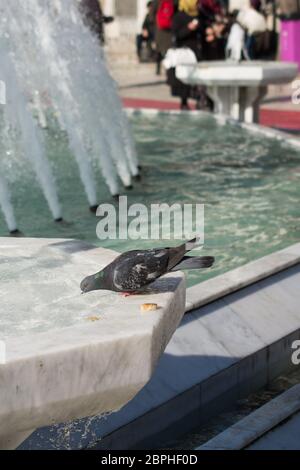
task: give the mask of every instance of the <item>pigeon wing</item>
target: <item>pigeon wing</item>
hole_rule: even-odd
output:
[[[169,258],[168,249],[158,249],[156,250],[132,251],[122,255],[115,260],[112,276],[112,281],[116,290],[130,292],[139,290],[167,272]]]

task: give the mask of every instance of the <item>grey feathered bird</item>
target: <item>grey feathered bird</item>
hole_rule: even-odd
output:
[[[208,268],[212,266],[214,262],[214,258],[210,256],[198,257],[189,257],[184,255],[197,246],[197,240],[196,238],[177,247],[142,250],[133,250],[122,254],[98,273],[87,277],[81,282],[81,289],[83,294],[95,290],[107,290],[126,293],[134,293],[140,290],[168,272],[189,269],[195,269]]]

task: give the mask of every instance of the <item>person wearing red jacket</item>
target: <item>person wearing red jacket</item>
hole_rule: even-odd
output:
[[[155,37],[157,60],[156,59],[157,67],[157,75],[160,75],[161,71],[161,63],[167,52],[172,46],[172,20],[175,13],[177,9],[178,0],[154,0],[152,12],[155,23]]]

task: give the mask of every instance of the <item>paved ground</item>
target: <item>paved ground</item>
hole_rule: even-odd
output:
[[[139,64],[132,61],[125,64],[111,61],[109,65],[113,76],[119,84],[119,89],[125,105],[131,107],[142,107],[164,109],[178,109],[178,99],[170,96],[169,88],[165,82],[165,76],[163,70],[161,77],[155,74],[155,64]],[[293,131],[300,131],[300,104],[292,104],[292,95],[294,91],[292,84],[280,86],[270,86],[268,94],[264,101],[261,109],[260,122],[265,125]]]
[[[112,74],[118,83],[120,88],[120,92],[122,97],[138,99],[152,99],[177,103],[179,99],[171,97],[169,88],[166,84],[165,74],[163,70],[161,75],[157,76],[155,73],[155,64],[136,64],[132,63],[127,64],[126,68],[121,64],[110,64]]]

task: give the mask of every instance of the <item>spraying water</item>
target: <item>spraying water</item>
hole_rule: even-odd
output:
[[[61,4],[58,15],[52,14],[50,24],[56,24],[57,31],[60,36],[57,42],[62,57],[68,57],[68,66],[69,72],[72,77],[72,86],[84,120],[85,131],[89,138],[93,154],[98,156],[103,173],[107,180],[111,179],[111,174],[117,172],[125,186],[129,186],[131,182],[130,170],[128,165],[124,148],[125,144],[121,129],[121,122],[123,114],[120,100],[113,82],[107,70],[103,57],[99,52],[99,45],[98,40],[83,23],[80,15],[72,0],[68,0],[62,4],[61,0],[57,0],[56,5]],[[70,54],[70,44],[72,44],[72,49]]]
[[[0,205],[10,232],[12,233],[16,231],[17,231],[17,225],[11,200],[11,196],[9,191],[8,186],[3,176],[0,173]]]
[[[33,165],[37,178],[40,184],[54,219],[57,220],[61,218],[61,210],[57,195],[55,183],[49,164],[44,151],[44,145],[37,125],[31,113],[28,109],[28,106],[22,93],[20,93],[18,83],[15,76],[15,72],[8,56],[0,46],[0,67],[1,71],[8,80],[7,95],[6,97],[7,103],[3,108],[4,119],[16,137],[21,139],[22,145],[23,153]]]
[[[137,159],[131,132],[113,81],[108,73],[101,48],[97,38],[85,24],[78,8],[79,0],[15,0],[11,2],[0,0],[0,40],[3,57],[10,56],[11,68],[16,74],[13,86],[9,77],[4,77],[10,88],[14,88],[11,102],[18,111],[6,112],[7,118],[16,130],[15,134],[16,140],[22,136],[23,151],[32,162],[50,208],[55,218],[61,217],[54,181],[45,153],[45,146],[43,133],[47,132],[47,120],[55,118],[56,124],[66,132],[70,149],[77,163],[82,183],[90,206],[97,206],[97,192],[93,168],[93,164],[99,164],[106,183],[112,195],[119,194],[118,176],[125,187],[131,186],[131,177],[138,174]],[[29,101],[35,110],[37,121],[29,114],[28,105]]]

